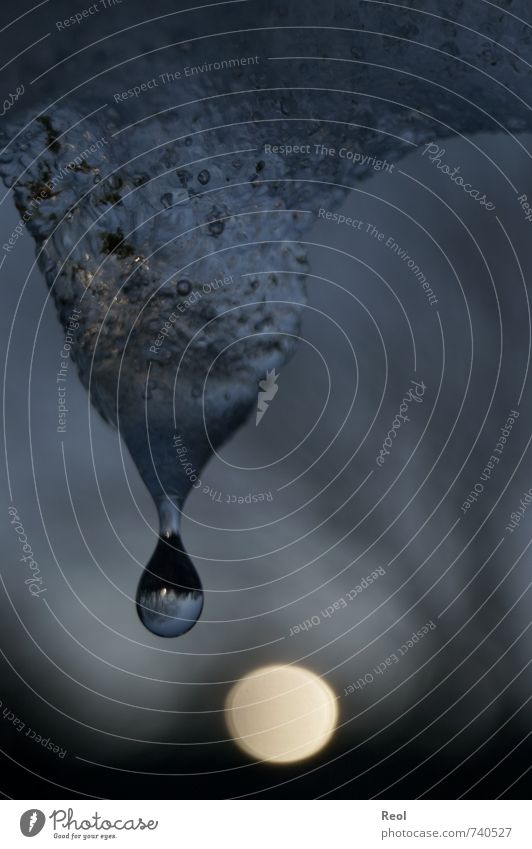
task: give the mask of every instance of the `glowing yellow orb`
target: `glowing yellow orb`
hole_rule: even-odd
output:
[[[273,665],[260,668],[246,675],[235,684],[229,694],[226,705],[227,722],[230,733],[243,750],[254,758],[274,763],[283,764],[302,760],[313,755],[323,748],[330,739],[337,723],[337,700],[331,688],[318,676],[305,668],[291,665]]]

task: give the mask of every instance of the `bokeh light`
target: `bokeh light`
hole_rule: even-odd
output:
[[[273,763],[284,764],[303,760],[319,752],[329,741],[335,729],[338,714],[336,697],[330,687],[318,675],[307,669],[292,665],[273,665],[260,668],[246,675],[235,684],[229,694],[226,705],[227,723],[231,734],[239,746],[252,757]]]

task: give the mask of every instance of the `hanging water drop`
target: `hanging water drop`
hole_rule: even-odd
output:
[[[179,530],[179,513],[173,504],[165,500],[160,511],[160,533],[158,543],[152,556],[139,581],[136,598],[137,612],[144,626],[155,635],[162,637],[177,637],[186,633],[197,623],[203,608],[204,596],[200,578],[190,558],[184,549]]]
[[[268,231],[271,216],[246,219],[244,236],[252,257],[223,252],[211,259],[214,238],[229,243],[232,217],[248,207],[252,197],[245,175],[267,173],[268,160],[256,159],[258,147],[251,143],[222,166],[182,168],[178,163],[192,158],[170,144],[156,147],[141,173],[136,156],[122,160],[122,153],[135,154],[122,135],[125,147],[88,157],[77,169],[63,168],[61,184],[54,184],[55,213],[49,216],[44,204],[32,210],[32,230],[40,250],[45,247],[45,272],[65,327],[67,310],[77,306],[90,288],[95,290],[76,341],[79,351],[77,363],[83,382],[89,386],[94,371],[93,404],[117,428],[155,504],[170,504],[178,515],[207,462],[257,408],[256,385],[269,370],[282,364],[281,348],[275,348],[276,333],[297,336],[304,297],[303,276],[282,275],[276,302],[269,304],[262,282],[227,285],[249,266],[275,267],[280,248],[269,240],[278,233],[278,222]],[[188,632],[201,615],[204,599],[200,578],[182,543],[178,522],[163,521],[150,558],[133,577],[129,593],[136,598],[137,615],[145,627],[160,637],[177,637]],[[53,124],[67,151],[86,148],[88,135],[74,104],[72,109],[59,107]],[[31,139],[29,152],[35,161],[27,166],[29,186],[43,183],[43,166],[52,173],[58,157],[42,152],[42,133]],[[235,202],[201,200],[212,184],[234,180],[239,173],[244,181]],[[8,166],[10,154],[0,153],[0,171],[11,186],[19,180],[23,152],[15,138],[14,166]],[[109,125],[106,115],[93,113],[91,137],[106,137],[119,126],[119,116]],[[201,136],[190,135],[182,146],[198,147],[197,155],[214,155]],[[252,328],[271,312],[272,324],[264,338]],[[191,265],[202,259],[189,280],[178,276],[185,260]],[[162,118],[162,138],[173,139],[173,119]],[[271,204],[296,208],[289,198],[272,197]],[[139,235],[137,222],[150,220],[154,212],[156,221]],[[98,366],[93,371],[94,339],[98,338]],[[64,220],[60,239],[54,236],[57,220]],[[59,267],[63,283],[58,293],[54,281]],[[295,241],[300,232],[287,231],[287,245]],[[93,228],[95,214],[99,221],[105,207],[105,223]],[[94,204],[85,202],[87,190],[94,190]],[[109,308],[117,321],[108,322]],[[102,324],[109,332],[98,334]],[[273,185],[265,181],[264,193]],[[166,183],[157,182],[164,172]]]

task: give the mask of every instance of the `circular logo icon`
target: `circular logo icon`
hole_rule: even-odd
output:
[[[27,837],[32,837],[38,834],[44,827],[46,820],[45,814],[41,811],[37,809],[30,809],[23,813],[20,819],[20,828],[23,835]]]

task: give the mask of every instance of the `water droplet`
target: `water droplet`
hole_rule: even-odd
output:
[[[197,398],[201,397],[202,393],[202,387],[196,384],[192,387],[191,394],[193,398]]]
[[[156,548],[139,582],[136,599],[138,615],[145,627],[155,635],[163,637],[176,637],[185,634],[196,624],[202,612],[204,596],[199,576],[191,560],[185,551],[179,534],[173,534],[167,538],[160,537]]]
[[[205,185],[209,182],[210,178],[210,174],[208,170],[204,169],[198,175],[198,180],[200,184]]]
[[[187,279],[182,279],[177,282],[177,291],[179,295],[185,296],[189,294],[191,290],[191,284]]]

